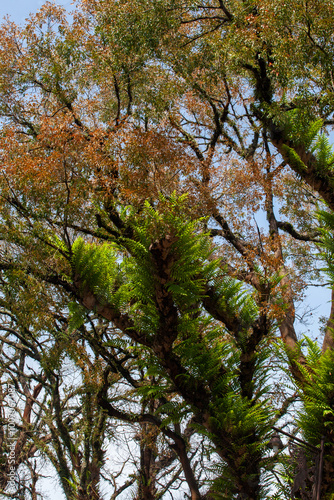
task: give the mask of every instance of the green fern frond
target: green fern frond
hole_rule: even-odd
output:
[[[303,173],[306,169],[307,171],[307,167],[305,164],[301,159],[294,149],[286,145],[282,145],[282,148],[288,158],[288,161],[292,168],[298,172],[299,173]]]
[[[106,243],[100,246],[85,243],[82,238],[78,238],[72,246],[72,265],[75,271],[80,277],[83,287],[88,285],[99,297],[102,302],[108,302],[111,300],[114,287],[118,272],[118,252],[114,245]]]
[[[81,327],[85,322],[87,318],[87,312],[85,308],[79,304],[75,302],[72,302],[68,304],[68,306],[70,314],[69,319],[70,317],[68,331],[70,333],[80,329]]]
[[[326,171],[331,170],[334,162],[334,155],[331,144],[325,134],[319,134],[317,139],[312,150],[316,156],[319,169],[322,169]]]
[[[297,108],[287,112],[284,117],[284,123],[287,135],[291,139],[292,139],[295,145],[303,145],[308,150],[313,147],[323,125],[323,119],[313,120],[309,114],[308,110]]]

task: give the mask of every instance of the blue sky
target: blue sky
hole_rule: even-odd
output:
[[[13,21],[19,24],[24,22],[30,13],[35,12],[40,8],[44,1],[40,0],[12,0],[10,1],[0,0],[0,19],[2,20],[4,16],[9,15]],[[57,0],[55,3],[62,5],[71,11],[72,5],[72,0]]]

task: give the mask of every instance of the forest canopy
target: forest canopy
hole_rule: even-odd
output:
[[[20,27],[7,18],[0,27],[0,289],[0,491],[4,498],[35,500],[48,497],[43,493],[43,472],[51,470],[67,500],[250,499],[332,499],[334,494],[334,294],[329,317],[309,335],[297,333],[296,307],[303,307],[310,286],[334,288],[334,153],[330,142],[334,120],[334,6],[332,0],[205,0],[201,2],[169,0],[78,0],[71,14],[49,1]],[[292,436],[276,454],[270,450],[274,430]],[[293,436],[307,445],[299,447]]]

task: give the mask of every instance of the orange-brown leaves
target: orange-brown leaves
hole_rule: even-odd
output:
[[[138,129],[128,130],[120,154],[120,188],[125,200],[134,203],[142,202],[146,199],[156,199],[160,192],[168,196],[175,190],[180,194],[186,177],[196,165],[196,160],[190,156],[184,148],[174,140],[159,132],[149,131],[145,132]]]

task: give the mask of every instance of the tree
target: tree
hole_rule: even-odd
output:
[[[42,498],[42,494],[38,487],[40,479],[45,478],[44,465],[49,462],[53,467],[67,499],[101,498],[105,480],[113,485],[115,490],[111,498],[117,498],[120,493],[138,481],[139,491],[145,484],[140,468],[152,470],[160,481],[173,465],[177,454],[163,445],[157,434],[152,445],[148,433],[149,421],[145,415],[141,415],[138,421],[142,430],[137,433],[142,459],[137,472],[122,485],[115,486],[113,475],[107,466],[106,450],[110,445],[119,441],[119,428],[115,419],[122,419],[128,423],[121,413],[114,410],[114,419],[108,419],[108,415],[97,402],[108,391],[114,392],[117,401],[120,388],[126,399],[126,383],[133,382],[138,388],[139,382],[134,380],[123,349],[115,348],[108,358],[114,362],[104,371],[104,351],[101,347],[96,356],[92,355],[84,339],[98,334],[107,337],[110,333],[108,326],[100,322],[94,323],[94,317],[90,317],[70,339],[64,333],[68,326],[68,318],[59,314],[55,315],[53,325],[44,323],[42,332],[33,325],[28,326],[26,317],[23,326],[20,308],[7,297],[2,313],[3,329],[1,357],[2,368],[1,387],[1,491],[5,491],[9,498]],[[185,447],[185,442],[192,434],[192,430],[187,429],[182,438],[182,433],[171,435],[177,440],[176,447],[182,451]],[[137,420],[128,417],[133,429],[129,428],[126,436],[133,435]],[[178,479],[179,473],[169,479],[170,486]],[[159,492],[150,476],[150,487]],[[149,458],[152,453],[160,459],[156,461]],[[103,387],[99,388],[99,382],[103,377]],[[149,498],[145,490],[141,498]],[[112,400],[109,396],[109,414]],[[117,382],[117,390],[112,389]],[[130,361],[136,356],[132,353]]]
[[[64,316],[65,351],[79,362],[88,354],[80,350],[81,340],[100,362],[95,384],[94,409],[103,421],[118,420],[141,428],[141,465],[136,498],[161,498],[169,483],[159,491],[156,480],[157,463],[180,462],[192,498],[256,499],[265,497],[275,459],[269,458],[266,447],[273,427],[289,410],[290,396],[283,401],[275,394],[273,377],[288,368],[300,402],[298,431],[314,447],[326,436],[322,498],[331,498],[333,458],[333,384],[331,378],[333,359],[333,307],[327,324],[322,347],[315,341],[299,339],[295,329],[295,306],[310,280],[322,281],[318,263],[326,261],[332,283],[333,154],[326,135],[333,124],[332,91],[333,7],[330,1],[210,1],[199,4],[192,2],[100,2],[82,0],[70,25],[62,9],[48,3],[22,29],[9,22],[2,26],[1,49],[11,63],[1,64],[2,161],[1,219],[3,294],[9,290],[24,307],[23,327],[32,315],[41,326],[45,317]],[[191,438],[203,444],[212,478],[201,478],[192,459]],[[305,481],[292,491],[302,499],[313,486]],[[34,328],[54,336],[52,323]],[[111,332],[96,331],[98,321],[105,321]],[[262,212],[266,217],[266,230],[257,225]],[[87,310],[96,315],[86,331]],[[132,393],[122,391],[124,380]],[[120,397],[112,398],[115,386]]]

